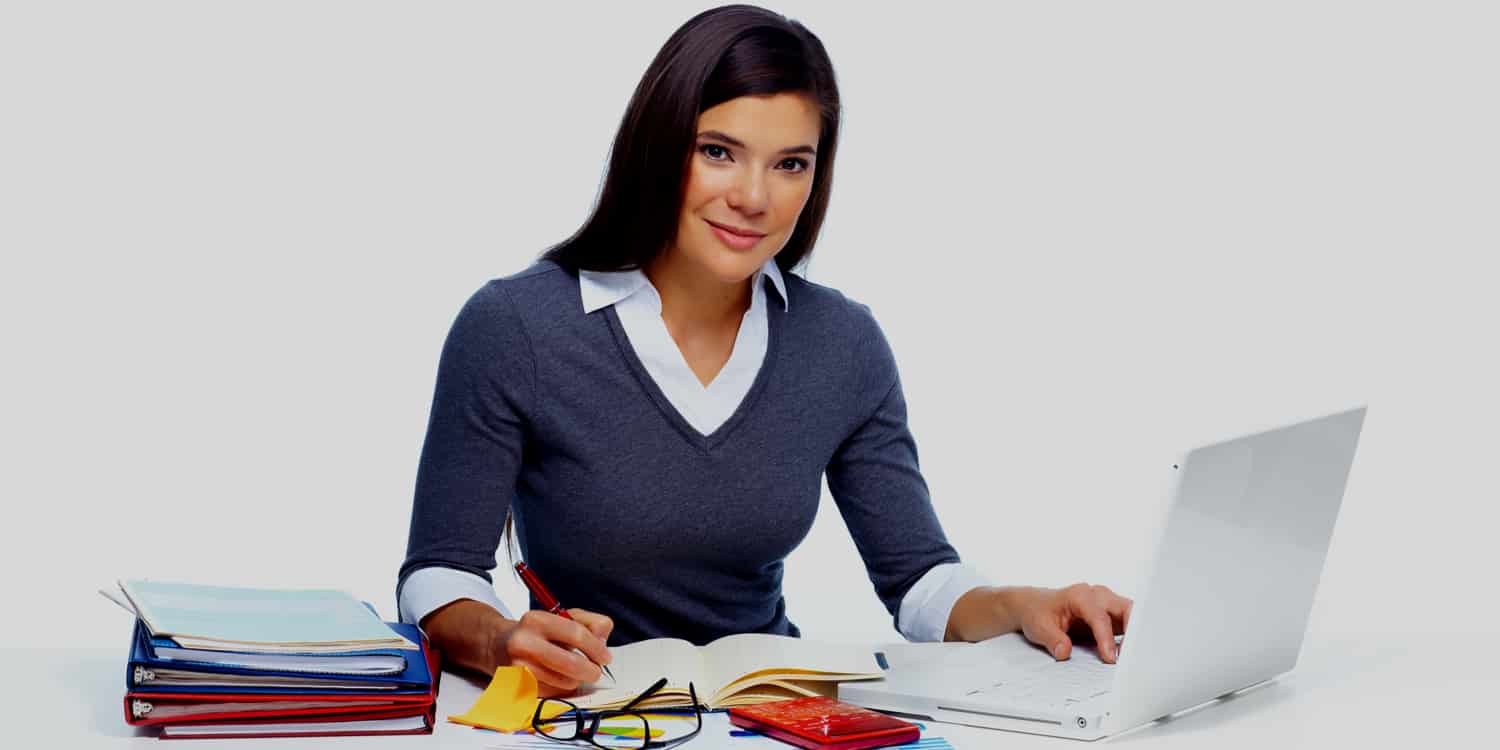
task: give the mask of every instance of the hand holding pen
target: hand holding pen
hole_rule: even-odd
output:
[[[522,638],[521,642],[507,643],[512,664],[523,664],[532,670],[540,683],[553,686],[564,692],[571,692],[579,683],[594,681],[581,675],[591,666],[598,667],[613,680],[614,676],[605,664],[612,659],[605,644],[613,623],[607,616],[579,609],[565,610],[525,562],[519,562],[514,568],[542,609],[525,612],[518,622],[518,630],[531,631],[541,638]],[[574,654],[586,661],[588,665],[580,664]]]

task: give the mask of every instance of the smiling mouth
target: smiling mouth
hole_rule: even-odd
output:
[[[757,238],[764,237],[765,233],[743,230],[733,227],[704,219],[706,222],[715,227],[728,233],[739,237],[752,238]]]

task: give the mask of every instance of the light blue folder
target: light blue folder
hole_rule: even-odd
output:
[[[300,590],[224,587],[136,580],[126,580],[119,584],[152,634],[181,640],[185,638],[263,645],[340,643],[416,650],[420,647],[395,633],[369,609],[347,593],[335,590]]]

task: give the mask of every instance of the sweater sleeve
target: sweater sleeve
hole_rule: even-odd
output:
[[[867,364],[858,375],[864,382],[855,387],[876,397],[873,410],[837,448],[826,469],[829,489],[859,551],[875,589],[900,631],[900,610],[904,595],[932,566],[960,561],[956,552],[949,544],[937,518],[919,467],[915,441],[907,425],[906,404],[889,344],[863,305],[864,323],[870,329],[858,338],[872,346],[874,350],[862,358]]]
[[[398,575],[397,600],[401,601],[401,589],[414,571],[438,565],[474,574],[488,582],[512,499],[522,458],[529,406],[533,401],[535,386],[534,358],[519,316],[501,281],[494,281],[477,291],[459,312],[442,348],[430,416],[418,468],[406,556]]]

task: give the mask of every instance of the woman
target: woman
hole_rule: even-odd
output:
[[[987,587],[946,542],[920,474],[894,358],[868,308],[790,273],[813,248],[829,199],[841,107],[831,64],[820,41],[801,25],[762,9],[736,4],[693,17],[668,40],[642,78],[616,136],[603,190],[588,222],[529,269],[483,286],[461,311],[445,344],[418,475],[408,552],[397,588],[402,619],[420,624],[451,663],[487,674],[500,664],[525,664],[550,695],[596,680],[610,657],[606,644],[670,635],[702,643],[733,632],[796,633],[781,595],[782,562],[813,524],[824,474],[880,597],[904,635],[915,640],[979,640],[1017,629],[1061,660],[1071,653],[1070,631],[1096,639],[1106,662],[1115,660],[1114,633],[1127,625],[1131,602],[1105,589],[1081,584],[1061,590]],[[576,622],[534,609],[512,620],[493,592],[488,572],[513,524],[524,559],[572,610]]]

